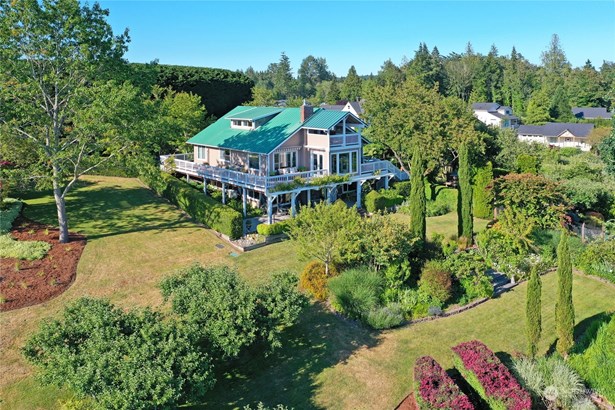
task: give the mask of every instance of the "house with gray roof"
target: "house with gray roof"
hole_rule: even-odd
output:
[[[497,103],[473,103],[472,107],[475,117],[487,125],[499,128],[516,128],[519,124],[519,119],[517,116],[513,115],[511,107],[506,106],[502,106]]]
[[[592,145],[588,142],[588,138],[594,128],[594,124],[584,123],[547,123],[543,125],[522,125],[518,128],[517,132],[519,140],[531,143],[539,143],[562,148],[567,147],[580,149],[583,151],[589,151]]]
[[[314,199],[333,200],[342,192],[356,192],[356,205],[361,208],[361,186],[368,181],[377,182],[386,188],[390,179],[408,180],[408,174],[387,161],[364,157],[362,148],[365,140],[361,133],[366,124],[351,112],[316,108],[305,103],[299,108],[238,106],[186,142],[193,147],[193,153],[174,155],[172,162],[169,155],[161,156],[161,164],[173,164],[176,172],[203,179],[205,183],[219,187],[224,203],[228,195],[242,197],[245,213],[247,201],[266,208],[269,224],[273,222],[273,209],[290,208],[290,213],[294,215],[299,204],[310,205]]]
[[[573,107],[572,112],[575,117],[579,119],[595,120],[596,119],[605,119],[610,120],[613,116],[613,112],[608,112],[606,108],[602,107]]]
[[[325,104],[321,104],[320,107],[321,108],[339,111],[343,111],[350,112],[357,117],[361,117],[363,113],[363,100],[358,101],[339,100],[336,104],[332,105]]]

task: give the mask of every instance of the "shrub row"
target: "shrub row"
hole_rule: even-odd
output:
[[[10,231],[13,223],[19,214],[22,208],[22,202],[16,199],[12,198],[5,198],[0,209],[0,234],[5,233]]]
[[[219,232],[228,236],[232,239],[236,239],[242,236],[243,232],[243,219],[242,214],[225,205],[222,204],[198,191],[185,182],[158,170],[154,171],[153,170],[142,175],[141,178],[151,189],[159,195],[165,198],[186,212],[192,217],[198,221]]]
[[[368,212],[372,213],[383,210],[391,208],[397,205],[400,205],[403,201],[403,197],[393,190],[383,190],[379,191],[372,191],[368,193],[365,197],[365,208]]]
[[[436,361],[431,356],[423,356],[416,360],[414,368],[415,394],[417,404],[421,410],[443,409],[470,410],[474,408],[469,399],[459,388]]]
[[[455,354],[454,362],[459,371],[467,381],[489,405],[492,409],[513,410],[531,409],[532,403],[529,393],[523,389],[507,368],[486,345],[478,340],[462,343],[452,348]]]
[[[261,235],[268,236],[280,234],[287,232],[289,228],[287,220],[271,224],[261,224],[257,225],[257,233]]]
[[[16,241],[7,234],[3,235],[0,235],[0,257],[5,258],[13,258],[25,260],[33,260],[42,259],[52,247],[49,243],[42,241]]]

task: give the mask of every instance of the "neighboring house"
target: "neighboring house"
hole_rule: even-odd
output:
[[[502,106],[496,103],[473,103],[472,108],[475,116],[480,121],[487,125],[499,128],[517,128],[519,125],[519,118],[512,113],[512,109],[507,106]]]
[[[595,120],[596,119],[606,119],[608,120],[612,119],[613,113],[608,111],[603,107],[573,107],[572,112],[575,117],[579,119]]]
[[[587,141],[588,137],[593,129],[594,125],[586,123],[547,123],[544,125],[522,125],[518,128],[517,132],[519,140],[527,142],[534,142],[562,148],[567,147],[579,148],[584,151],[589,151],[592,147]]]
[[[321,108],[338,111],[344,111],[352,113],[355,116],[359,118],[362,116],[363,112],[362,105],[364,100],[358,101],[354,101],[342,100],[333,105],[321,104],[320,107]]]
[[[361,208],[361,185],[368,180],[381,180],[386,188],[391,178],[407,179],[408,175],[394,166],[391,162],[365,158],[362,149],[364,139],[360,133],[366,124],[350,112],[315,108],[305,104],[297,108],[239,106],[187,141],[194,147],[194,154],[175,155],[175,168],[177,172],[203,178],[205,182],[222,188],[224,203],[229,189],[241,195],[245,209],[247,201],[267,207],[268,221],[272,223],[272,214],[274,206],[278,209],[288,206],[294,216],[298,204],[310,204],[315,200],[323,199],[329,201],[335,200],[339,192],[356,191],[356,205]],[[161,156],[161,162],[165,161],[170,156]],[[341,177],[321,178],[329,175],[337,175]]]

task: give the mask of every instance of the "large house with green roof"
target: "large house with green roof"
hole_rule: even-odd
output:
[[[408,175],[389,162],[365,157],[362,148],[365,140],[360,131],[367,125],[350,112],[314,108],[304,103],[302,107],[292,108],[239,106],[197,134],[187,142],[194,147],[194,153],[174,155],[175,171],[186,175],[201,178],[207,183],[218,187],[222,190],[223,203],[229,194],[241,195],[245,209],[248,202],[267,208],[268,223],[273,222],[273,210],[288,208],[293,216],[299,204],[306,205],[316,200],[334,200],[340,192],[356,192],[356,205],[361,208],[361,186],[367,181],[379,180],[382,186],[388,187],[390,178],[407,179]],[[169,156],[161,156],[161,162],[166,161]]]

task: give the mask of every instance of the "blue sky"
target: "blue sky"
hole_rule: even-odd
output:
[[[426,42],[429,47],[437,46],[442,54],[463,51],[469,40],[476,51],[486,54],[493,43],[501,54],[509,54],[513,45],[530,61],[537,64],[553,33],[557,33],[569,60],[575,66],[580,66],[589,58],[598,68],[604,60],[615,61],[615,1],[496,1],[401,1],[391,2],[357,1],[329,2],[320,1],[302,2],[296,1],[252,2],[173,1],[99,1],[103,7],[110,10],[109,20],[116,34],[128,26],[132,40],[126,57],[133,62],[146,62],[158,59],[159,63],[241,69],[251,66],[258,70],[264,70],[270,62],[277,61],[283,50],[290,57],[294,71],[308,54],[326,58],[331,70],[342,77],[353,63],[360,74],[376,73],[384,61],[390,58],[398,65],[404,56],[412,57],[420,42]]]

